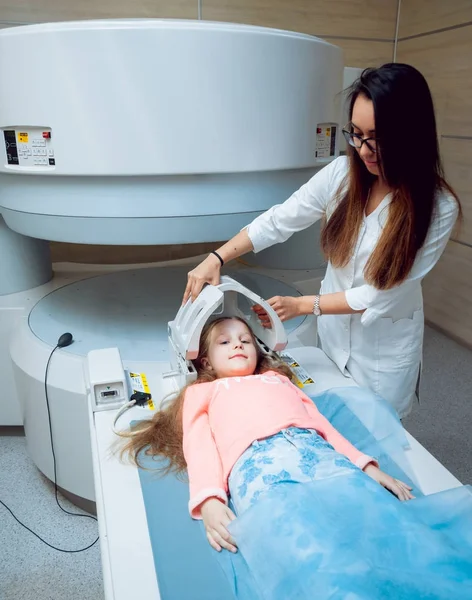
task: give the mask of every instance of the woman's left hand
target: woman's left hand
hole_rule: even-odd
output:
[[[282,296],[276,296],[271,298],[267,301],[277,314],[281,321],[286,321],[294,318],[300,315],[300,297]],[[270,320],[266,311],[259,305],[255,305],[253,308],[260,320],[262,325],[267,328],[270,328]]]
[[[373,464],[369,464],[364,468],[364,472],[381,485],[390,491],[402,501],[413,499],[414,497],[411,493],[412,488],[403,482],[390,476],[382,471]]]

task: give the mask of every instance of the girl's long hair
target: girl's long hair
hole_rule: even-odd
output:
[[[143,468],[140,458],[144,450],[146,454],[167,459],[164,466],[159,469],[163,474],[171,472],[178,474],[183,473],[187,467],[183,452],[183,437],[182,414],[185,397],[186,385],[176,397],[168,402],[149,420],[140,421],[130,432],[121,432],[121,436],[127,438],[125,445],[121,448],[120,455],[122,459],[127,454],[134,464]],[[214,381],[217,377],[202,364],[203,359],[207,357],[210,343],[211,334],[215,326],[230,317],[223,317],[215,320],[206,325],[202,332],[198,358],[194,362],[197,372],[197,379],[191,385]],[[272,370],[286,376],[291,379],[293,375],[289,367],[279,359],[274,359],[262,351],[253,333],[244,320],[237,317],[231,317],[240,321],[246,325],[252,337],[257,353],[257,362],[255,374],[259,374]]]
[[[410,273],[418,251],[422,248],[435,212],[439,193],[449,192],[456,200],[461,215],[460,203],[455,193],[445,179],[440,157],[433,101],[427,82],[420,72],[407,64],[391,63],[378,68],[367,68],[351,87],[349,97],[349,117],[351,121],[355,100],[361,95],[372,101],[375,115],[375,134],[382,177],[393,191],[393,195],[384,229],[374,250],[366,265],[364,274],[366,281],[379,289],[389,289],[401,283]],[[348,145],[349,174],[338,190],[337,207],[322,228],[321,245],[326,257],[334,267],[345,267],[353,255],[369,194],[370,189],[376,177],[369,173],[356,150]]]

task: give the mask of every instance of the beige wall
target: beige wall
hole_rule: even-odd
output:
[[[82,19],[124,18],[159,18],[163,17],[178,18],[197,18],[197,2],[193,0],[0,0],[0,22],[11,22],[30,23],[54,21],[62,21]]]
[[[472,111],[472,2],[468,0],[402,0],[401,5],[397,60],[414,65],[425,75],[432,89],[437,112],[441,148],[447,177],[461,199],[464,212],[464,221],[460,230],[454,233],[444,255],[434,270],[425,280],[424,286],[426,318],[437,327],[468,346],[472,346]]]
[[[396,20],[397,0],[218,0],[202,0],[203,18],[210,20],[236,22],[292,30],[321,37],[343,48],[345,53],[345,65],[350,66],[364,66],[380,64],[392,59]]]
[[[284,0],[201,0],[202,18],[209,20],[237,22],[299,31],[322,37],[344,49],[346,65],[360,67],[380,64],[392,60],[396,20],[397,0]],[[0,27],[14,24],[78,19],[144,17],[198,18],[198,0],[0,0]],[[117,247],[87,246],[52,243],[52,253],[54,261],[68,261],[102,263],[121,263],[146,262],[188,256],[207,252],[219,244],[199,244],[184,246],[169,246]]]

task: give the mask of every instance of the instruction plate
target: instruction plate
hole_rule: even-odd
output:
[[[336,147],[337,125],[325,123],[323,124],[318,124],[316,134],[316,150],[315,157],[318,159],[326,159],[333,158],[336,153]]]
[[[308,385],[316,383],[311,376],[307,372],[294,358],[289,352],[284,351],[279,354],[281,359],[290,367],[294,375],[294,382],[300,389]]]

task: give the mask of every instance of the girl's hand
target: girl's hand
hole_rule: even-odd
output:
[[[364,472],[381,485],[390,491],[402,501],[413,499],[414,497],[411,493],[412,488],[403,482],[394,478],[380,470],[379,468],[372,464],[368,464],[364,469]]]
[[[223,548],[235,553],[237,550],[236,544],[227,529],[227,525],[236,518],[232,510],[216,498],[210,498],[203,502],[200,509],[208,540],[211,546],[219,552]]]
[[[294,318],[300,315],[300,297],[282,296],[276,296],[271,298],[267,301],[277,314],[281,321],[286,321]],[[252,308],[259,318],[263,326],[270,329],[270,320],[266,311],[259,305],[252,306]]]
[[[206,283],[217,285],[220,283],[220,275],[221,263],[215,255],[211,254],[206,258],[192,270],[188,274],[188,279],[182,302],[183,306],[190,297],[194,301],[197,297]]]

